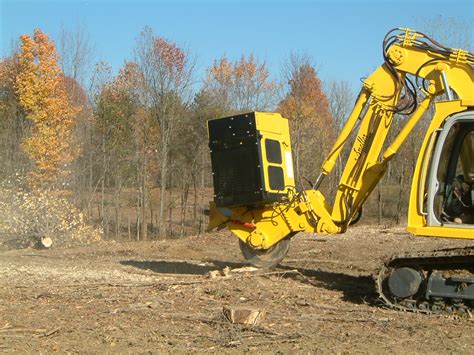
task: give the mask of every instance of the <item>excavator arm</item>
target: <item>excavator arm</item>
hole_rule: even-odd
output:
[[[402,144],[409,136],[415,126],[424,115],[436,97],[445,95],[452,100],[453,92],[466,103],[461,110],[467,109],[468,102],[473,99],[472,82],[472,56],[461,50],[452,50],[449,56],[439,51],[426,49],[426,43],[419,40],[426,38],[419,33],[406,29],[401,34],[395,37],[390,45],[384,48],[385,63],[365,80],[354,109],[340,135],[322,166],[322,171],[316,186],[331,172],[342,149],[349,136],[358,124],[360,128],[348,158],[339,185],[330,218],[344,230],[383,176],[390,160],[396,155]],[[388,147],[384,147],[396,113],[410,115],[408,121]],[[408,77],[409,75],[417,81],[422,80],[425,84],[425,88],[418,91]],[[453,107],[452,114],[459,110]],[[407,105],[406,100],[411,100]]]
[[[474,54],[462,50],[446,48],[423,34],[409,29],[394,29],[386,35],[383,47],[384,63],[365,80],[352,111],[322,166],[321,173],[312,189],[302,191],[295,188],[291,163],[288,158],[290,146],[288,131],[278,129],[281,118],[278,114],[252,113],[209,121],[211,156],[216,194],[210,209],[210,228],[225,226],[239,237],[244,252],[262,255],[275,249],[277,244],[302,231],[329,234],[344,233],[360,212],[363,205],[384,174],[389,163],[436,98],[444,103],[443,109],[436,113],[432,120],[445,119],[447,111],[451,114],[472,108],[474,100],[473,79]],[[271,191],[272,174],[278,169],[287,172],[283,178],[273,177],[278,193],[268,193],[260,199],[250,198],[247,203],[240,198],[247,195],[234,191],[233,198],[219,199],[218,186],[230,186],[239,184],[244,176],[251,174],[243,164],[231,179],[222,180],[235,165],[226,165],[226,174],[218,172],[223,163],[219,163],[213,147],[221,150],[231,147],[235,156],[240,156],[234,146],[245,147],[249,140],[258,147],[259,167],[269,168],[262,171],[262,183],[260,190],[265,191],[265,186]],[[333,205],[329,205],[319,188],[324,179],[333,169],[344,146],[355,133],[355,138],[338,185]],[[285,153],[286,168],[282,159],[275,161],[262,159],[271,148],[267,145],[269,135],[278,141],[275,132],[281,135],[281,145]],[[405,124],[392,141],[388,145],[387,138],[397,114],[410,116]],[[235,130],[235,121],[241,124],[250,118],[249,125],[256,128],[255,132]],[[274,262],[278,263],[281,253],[276,253]],[[225,141],[225,134],[233,136]],[[222,135],[222,126],[226,133]],[[276,165],[279,161],[283,166]]]
[[[299,190],[295,186],[291,155],[291,144],[287,120],[276,114],[256,112],[210,120],[208,124],[215,195],[211,203],[209,229],[226,227],[238,237],[244,257],[255,266],[273,267],[283,259],[288,251],[290,238],[299,232],[337,234],[346,232],[348,226],[359,218],[364,203],[384,175],[390,162],[394,158],[417,124],[430,109],[430,120],[413,175],[407,230],[417,235],[474,239],[474,225],[458,225],[455,218],[443,220],[443,205],[454,177],[460,166],[465,181],[471,183],[474,178],[473,164],[474,136],[474,54],[460,49],[447,48],[421,33],[407,29],[393,29],[384,38],[383,51],[384,63],[365,80],[352,111],[322,166],[320,175],[310,190]],[[473,272],[474,249],[409,254],[394,256],[385,263],[376,279],[377,291],[387,305],[399,309],[434,312],[443,311],[464,311],[474,306],[474,277],[465,275]],[[319,188],[338,162],[344,146],[353,141],[331,206]],[[403,126],[388,142],[389,133],[400,115],[408,116]],[[446,271],[454,272],[454,276],[443,276]],[[449,172],[443,171],[442,166],[448,166]]]

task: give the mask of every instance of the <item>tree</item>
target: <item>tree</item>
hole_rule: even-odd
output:
[[[144,189],[141,183],[143,179],[141,172],[147,170],[143,166],[147,161],[144,157],[149,139],[143,133],[148,129],[148,125],[141,118],[146,115],[141,114],[142,109],[139,105],[137,95],[139,75],[135,63],[125,63],[115,78],[108,83],[103,85],[102,89],[95,98],[94,111],[94,125],[97,144],[100,148],[99,156],[100,156],[98,183],[101,187],[100,220],[104,226],[107,237],[110,224],[109,207],[110,202],[106,198],[106,189],[114,188],[113,192],[115,211],[115,231],[117,235],[120,229],[120,197],[124,183],[129,183],[139,187],[137,211],[142,213],[138,215],[137,227],[142,226],[144,202]],[[137,238],[146,233],[141,229],[137,228]]]
[[[57,63],[58,59],[54,43],[39,29],[35,29],[33,38],[28,35],[21,36],[21,50],[19,56],[19,72],[16,78],[16,90],[20,104],[26,113],[26,118],[33,123],[30,136],[22,142],[22,147],[35,166],[35,170],[30,174],[32,184],[39,186],[50,186],[55,184],[68,173],[68,166],[78,153],[72,142],[72,130],[75,116],[80,109],[72,106],[65,87],[64,77]]]
[[[441,15],[437,15],[437,16],[425,18],[425,17],[417,19],[417,30],[422,32],[433,38],[435,40],[443,45],[448,47],[459,48],[466,50],[470,50],[474,47],[473,36],[474,25],[473,25],[472,21],[454,17],[448,17]]]
[[[331,82],[328,86],[326,90],[329,102],[329,108],[335,123],[337,132],[340,132],[352,110],[355,98],[348,82],[346,81],[341,81],[339,82]],[[338,158],[338,163],[336,167],[336,175],[333,180],[331,180],[333,187],[337,183],[342,175],[344,164],[349,154],[353,141],[354,135],[352,135],[351,140],[346,143]]]
[[[182,105],[187,105],[191,97],[191,87],[193,80],[194,62],[189,53],[172,42],[164,38],[155,36],[151,28],[146,27],[137,40],[135,51],[135,61],[141,76],[142,89],[141,98],[143,106],[147,108],[149,113],[157,123],[159,128],[159,146],[157,150],[160,167],[160,201],[158,225],[158,233],[162,236],[166,236],[166,224],[164,223],[166,202],[166,192],[169,185],[169,163],[171,147],[171,139],[176,121],[182,111]]]
[[[60,65],[64,74],[69,77],[82,84],[86,78],[90,63],[94,53],[94,47],[88,34],[85,27],[83,25],[79,25],[72,29],[68,29],[63,25],[61,25],[60,37],[59,41],[60,45]]]
[[[175,181],[180,182],[181,196],[181,221],[180,236],[185,234],[184,226],[187,212],[186,208],[189,197],[189,192],[191,191],[193,201],[192,216],[192,223],[190,227],[199,234],[204,230],[202,209],[207,208],[207,202],[204,197],[205,186],[209,186],[211,174],[209,150],[207,138],[207,119],[224,116],[227,112],[223,111],[221,107],[216,106],[213,98],[211,94],[204,90],[202,90],[195,95],[194,100],[187,112],[183,112],[183,117],[178,121],[177,130],[181,133],[174,137],[173,161],[175,162],[175,167],[176,175]]]
[[[0,159],[2,162],[1,177],[6,177],[26,170],[29,164],[29,160],[20,148],[20,143],[26,136],[29,128],[29,124],[19,103],[16,93],[16,80],[19,70],[18,53],[14,53],[0,61]]]
[[[341,129],[345,122],[351,112],[355,99],[354,94],[350,86],[349,82],[345,81],[338,82],[331,82],[328,86],[326,91],[329,102],[329,108],[333,118],[338,128]]]
[[[288,81],[288,92],[278,106],[278,111],[290,120],[290,127],[292,135],[292,142],[295,165],[295,173],[298,180],[310,173],[316,173],[322,161],[321,157],[326,153],[334,137],[335,129],[334,119],[329,108],[329,102],[322,88],[322,84],[315,70],[307,56],[292,54],[285,68],[285,74]]]
[[[271,80],[268,68],[265,62],[259,63],[251,54],[247,59],[243,54],[240,59],[234,62],[230,62],[225,56],[214,62],[213,66],[207,70],[207,77],[204,84],[204,91],[211,95],[214,102],[213,106],[220,107],[223,111],[232,112],[239,112],[255,110],[265,110],[273,107],[278,91],[280,87],[275,80]]]

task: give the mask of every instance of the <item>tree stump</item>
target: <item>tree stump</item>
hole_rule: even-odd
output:
[[[241,307],[227,306],[223,306],[223,313],[225,317],[230,323],[235,324],[252,325],[258,325],[263,319],[266,311],[256,309]]]

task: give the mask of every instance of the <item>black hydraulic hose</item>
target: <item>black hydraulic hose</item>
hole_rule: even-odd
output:
[[[410,94],[411,98],[411,102],[410,102],[398,112],[396,112],[402,115],[411,115],[416,109],[418,105],[417,99],[418,100],[416,88],[412,81],[409,78],[405,78],[405,87],[408,91]],[[406,110],[410,110],[407,112],[402,112]],[[409,85],[406,84],[408,83]]]
[[[436,59],[432,59],[424,63],[420,66],[415,74],[415,77],[416,85],[419,86],[418,83],[419,75],[422,69],[429,64],[439,61],[443,60],[442,59],[434,58]],[[422,85],[424,90],[427,91],[429,90],[426,87],[426,80],[423,80]]]

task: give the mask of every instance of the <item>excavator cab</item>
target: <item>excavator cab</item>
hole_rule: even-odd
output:
[[[425,182],[425,189],[412,189],[412,195],[416,196],[411,200],[417,202],[410,205],[409,216],[415,215],[425,218],[425,224],[414,226],[415,234],[427,236],[439,236],[441,232],[445,237],[472,237],[474,226],[474,183],[474,111],[466,111],[450,116],[438,128],[427,134],[425,141],[427,151],[422,155],[425,159],[419,159],[419,175],[418,186]],[[409,228],[413,228],[413,223],[409,222]]]
[[[474,228],[474,214],[473,205],[474,193],[473,189],[474,167],[473,159],[474,137],[474,113],[469,112],[453,117],[446,121],[437,142],[433,158],[438,163],[432,164],[430,175],[431,177],[428,187],[428,226],[441,226],[457,228]]]

